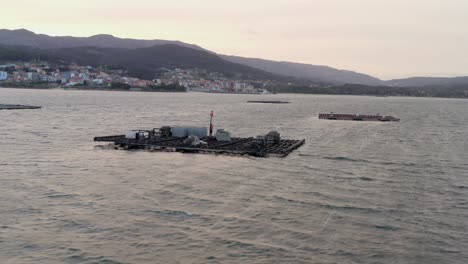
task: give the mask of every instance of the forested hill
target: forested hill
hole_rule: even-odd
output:
[[[228,77],[247,80],[272,80],[282,82],[294,82],[299,80],[292,77],[286,77],[224,60],[215,54],[203,51],[172,44],[166,44],[143,48],[134,49],[116,48],[82,47],[51,49],[42,49],[27,47],[0,46],[0,61],[11,61],[20,60],[25,61],[40,60],[61,63],[76,63],[82,65],[100,66],[105,65],[120,67],[125,68],[130,76],[145,79],[154,79],[159,69],[163,67],[168,68],[195,68],[204,69],[211,72],[218,72],[223,74]]]
[[[290,93],[313,94],[344,95],[359,95],[382,96],[402,96],[425,97],[465,98],[468,98],[468,85],[460,85],[448,87],[446,86],[436,86],[414,87],[402,87],[380,86],[372,86],[353,84],[345,84],[345,85],[326,87],[290,86],[278,86],[269,88],[271,91],[279,93]]]

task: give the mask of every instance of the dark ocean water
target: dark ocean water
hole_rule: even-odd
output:
[[[0,111],[0,263],[348,263],[468,263],[468,101],[453,99],[292,95],[229,95],[190,93],[180,94],[68,91],[45,91],[0,89],[0,102],[42,105],[42,110]],[[184,154],[117,151],[93,142],[93,137],[121,133],[129,129],[158,127],[164,125],[207,125],[210,110],[215,110],[215,127],[228,129],[236,136],[254,136],[275,129],[285,138],[306,139],[306,145],[286,158],[258,158]],[[318,112],[390,114],[402,119],[401,123],[354,122],[317,120]],[[247,100],[256,99],[288,100],[291,105],[246,104]]]

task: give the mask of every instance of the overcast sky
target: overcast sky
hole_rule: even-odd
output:
[[[75,1],[53,0],[16,0],[1,2],[0,27],[10,29],[26,28],[35,32],[53,35],[89,36],[103,33],[130,38],[178,40],[199,45],[207,49],[224,54],[324,65],[367,73],[384,79],[414,76],[445,76],[468,75],[468,0],[172,0],[79,0]]]

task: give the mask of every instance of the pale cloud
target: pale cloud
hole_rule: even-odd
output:
[[[268,0],[180,0],[176,1],[144,0],[123,1],[119,0],[82,0],[78,1],[48,0],[16,0],[2,3],[1,28],[26,28],[43,34],[86,36],[103,33],[132,38],[179,40],[200,45],[216,52],[235,55],[327,65],[369,73],[385,78],[436,74],[443,72],[468,75],[468,56],[466,50],[468,43],[468,1],[464,0]]]

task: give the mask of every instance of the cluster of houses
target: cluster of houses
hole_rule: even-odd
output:
[[[124,83],[136,88],[143,88],[155,85],[162,85],[177,84],[181,86],[186,87],[188,91],[213,92],[253,93],[266,92],[263,88],[268,83],[251,81],[233,80],[225,78],[223,74],[199,69],[161,69],[162,74],[158,79],[150,80],[144,80],[125,76],[124,70],[112,70],[87,66],[82,66],[74,64],[68,65],[51,65],[45,62],[18,62],[0,65],[0,82],[18,83],[25,84],[34,84],[38,83],[66,87],[84,86],[93,87],[109,87],[113,83]]]
[[[144,87],[154,83],[151,81],[141,80],[137,78],[121,77],[122,71],[107,71],[100,69],[96,69],[90,66],[82,66],[74,64],[65,66],[53,66],[46,63],[38,63],[18,62],[8,64],[0,65],[0,81],[15,83],[44,83],[55,84],[66,87],[77,86],[107,86],[114,82],[123,82],[136,87]]]
[[[182,86],[186,87],[189,91],[212,92],[247,93],[263,93],[267,91],[263,87],[268,86],[267,82],[250,81],[240,80],[232,80],[225,77],[222,73],[214,72],[207,72],[206,70],[198,69],[183,69],[177,68],[172,70],[168,69],[163,69],[166,71],[157,82],[170,83],[177,83]]]

